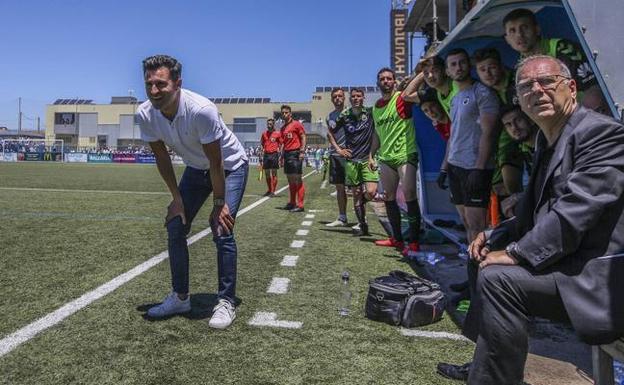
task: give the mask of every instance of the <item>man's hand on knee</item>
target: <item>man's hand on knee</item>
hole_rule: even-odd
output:
[[[487,253],[484,260],[479,264],[479,268],[482,269],[490,265],[517,265],[518,261],[513,257],[509,255],[506,251],[502,250],[503,251],[496,251]]]
[[[165,221],[165,228],[169,222],[176,217],[180,215],[182,222],[183,226],[187,224],[185,214],[184,205],[181,199],[174,199],[169,205],[167,209],[167,215]]]
[[[469,246],[468,250],[470,257],[474,260],[478,262],[482,261],[490,251],[486,244],[487,240],[484,232],[480,232],[472,242]]]

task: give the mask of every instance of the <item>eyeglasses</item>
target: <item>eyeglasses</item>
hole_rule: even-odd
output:
[[[525,80],[521,82],[516,85],[516,90],[518,95],[525,95],[531,93],[533,88],[533,84],[537,82],[542,90],[553,90],[557,88],[562,81],[566,80],[570,80],[570,78],[565,76],[559,75],[550,75],[537,78],[533,78]],[[558,78],[562,78],[559,81]]]

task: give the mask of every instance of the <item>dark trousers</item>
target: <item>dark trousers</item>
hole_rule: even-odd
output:
[[[476,347],[470,371],[468,384],[477,385],[517,385],[522,384],[525,363],[528,351],[528,323],[531,316],[536,316],[562,322],[570,322],[552,274],[538,274],[520,266],[491,265],[478,272],[476,284],[476,296],[472,298],[470,310],[472,319],[466,317],[465,334],[473,340],[476,335]]]
[[[192,222],[213,189],[208,171],[186,167],[180,182],[179,187],[185,209],[186,225],[183,225],[180,217],[176,217],[167,224],[168,240],[168,247],[173,289],[176,293],[189,293],[189,255],[186,237],[190,231]],[[220,235],[213,232],[213,240],[216,245],[217,251],[218,279],[218,296],[235,304],[235,297],[237,266],[237,249],[233,232],[228,235]],[[225,200],[229,208],[231,216],[235,218],[244,194],[248,173],[248,163],[244,164],[233,171],[225,171]]]

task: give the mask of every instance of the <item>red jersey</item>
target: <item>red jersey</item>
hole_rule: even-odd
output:
[[[282,134],[275,130],[270,131],[268,130],[262,133],[261,140],[261,145],[265,154],[268,154],[278,152],[279,146],[282,142]]]
[[[445,141],[449,141],[448,140],[450,136],[451,123],[449,119],[446,124],[442,123],[438,123],[434,125],[435,130],[441,135],[444,140]]]
[[[301,150],[301,144],[302,146],[301,137],[305,134],[305,130],[302,124],[299,121],[293,120],[288,124],[281,128],[282,140],[284,144],[284,151]]]

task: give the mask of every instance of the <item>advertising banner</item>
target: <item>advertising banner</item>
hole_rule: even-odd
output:
[[[391,46],[390,59],[391,67],[395,72],[397,80],[402,79],[408,76],[410,71],[408,67],[408,62],[409,50],[407,34],[405,27],[407,21],[408,13],[408,9],[392,9],[391,14],[390,26]]]
[[[136,163],[136,158],[134,154],[130,154],[116,153],[118,154],[113,154],[112,159],[113,162],[120,163]]]
[[[44,151],[42,160],[47,161],[61,161],[62,159],[62,154],[58,152],[45,152]]]
[[[24,153],[19,153],[24,156],[20,160],[27,161],[41,161],[45,158],[43,153],[31,152],[26,152]],[[19,160],[19,155],[18,154],[18,158]]]
[[[69,163],[84,163],[88,162],[88,155],[85,153],[69,153],[65,154],[65,161]]]
[[[110,163],[112,162],[112,158],[111,154],[88,154],[88,162],[93,163]]]
[[[0,155],[0,161],[7,162],[17,162],[17,153],[15,152],[5,152],[1,154]]]
[[[136,157],[136,163],[147,164],[152,164],[156,162],[154,155],[149,155],[137,154]]]

